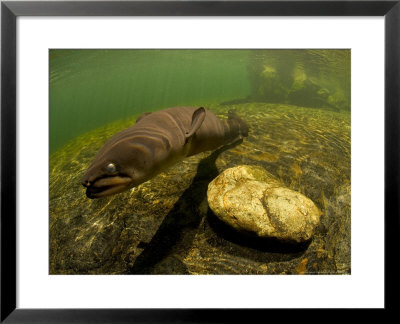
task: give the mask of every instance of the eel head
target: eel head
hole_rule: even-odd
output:
[[[134,168],[135,162],[131,157],[121,154],[114,149],[104,154],[99,154],[94,160],[83,176],[82,179],[82,184],[86,189],[86,194],[89,199],[98,198],[116,194],[129,189],[143,182],[138,179],[139,172]]]

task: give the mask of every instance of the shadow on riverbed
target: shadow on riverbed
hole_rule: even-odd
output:
[[[256,249],[259,253],[267,252],[293,254],[292,256],[286,255],[286,258],[296,257],[300,253],[304,252],[310,243],[301,245],[283,244],[276,241],[257,238],[241,234],[232,229],[217,218],[208,207],[208,203],[203,203],[207,198],[207,193],[208,185],[219,173],[215,161],[222,152],[241,144],[242,140],[237,142],[223,147],[215,151],[209,156],[199,162],[196,174],[191,184],[185,191],[165,218],[155,234],[149,243],[142,243],[138,246],[144,249],[128,272],[129,274],[172,273],[178,273],[185,274],[189,273],[184,263],[177,258],[172,257],[174,254],[185,255],[191,247],[199,226],[203,218],[207,216],[207,222],[217,237],[219,241],[225,241],[222,245],[237,245],[246,248]],[[160,264],[168,258],[166,269],[160,271]]]
[[[195,234],[195,230],[199,226],[202,217],[199,208],[203,200],[206,199],[207,193],[208,185],[214,178],[218,176],[218,170],[215,164],[216,160],[221,153],[238,145],[242,142],[242,140],[232,144],[222,147],[214,152],[206,158],[201,160],[198,165],[197,172],[190,186],[187,188],[171,210],[164,219],[162,223],[150,242],[144,245],[144,250],[137,258],[129,272],[133,274],[144,274],[151,273],[155,265],[171,254],[170,251],[184,240],[184,247],[189,248]],[[180,264],[180,272],[186,273],[184,264]]]
[[[225,240],[240,246],[246,247],[263,252],[289,254],[293,254],[293,258],[302,254],[308,247],[312,240],[302,243],[281,242],[275,239],[264,238],[258,237],[249,233],[241,233],[232,228],[217,218],[213,212],[209,208],[207,218],[210,226],[219,237]],[[249,257],[247,254],[245,257]]]

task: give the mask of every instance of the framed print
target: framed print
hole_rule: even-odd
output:
[[[3,1],[2,9],[1,200],[1,320],[9,323],[37,321],[102,322],[230,321],[272,308],[392,308],[394,302],[389,296],[397,281],[391,261],[398,232],[399,22],[400,6],[398,1],[127,1],[123,2]],[[369,293],[364,291],[367,280]]]

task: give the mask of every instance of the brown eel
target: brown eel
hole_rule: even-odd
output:
[[[119,193],[147,181],[170,166],[189,156],[235,142],[248,135],[249,126],[232,111],[229,111],[227,120],[221,120],[212,112],[202,107],[198,108],[188,107],[174,107],[151,113],[146,113],[140,116],[134,125],[118,133],[108,140],[98,153],[82,178],[82,183],[86,188],[86,195],[90,198],[95,198],[107,196]]]

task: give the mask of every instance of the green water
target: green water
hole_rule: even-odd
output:
[[[247,60],[250,52],[246,50],[50,50],[50,151],[52,152],[74,137],[104,124],[144,112],[158,110],[166,107],[188,105],[200,105],[205,102],[217,102],[244,97],[250,93],[250,83],[247,77]]]

